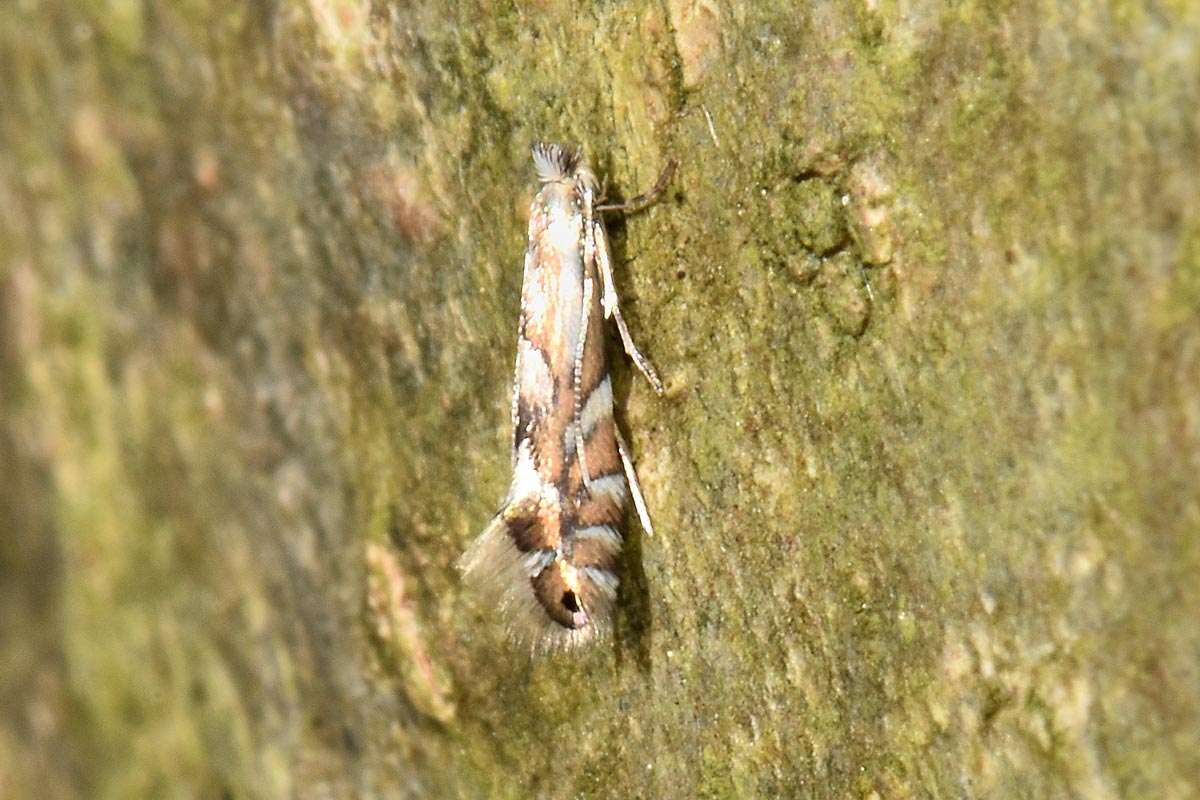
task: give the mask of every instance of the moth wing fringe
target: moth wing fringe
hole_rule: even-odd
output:
[[[574,649],[590,642],[601,640],[608,636],[611,626],[612,601],[600,605],[590,600],[589,592],[581,592],[581,600],[588,612],[589,624],[583,628],[569,629],[554,622],[536,600],[532,592],[514,593],[504,607],[503,612],[506,619],[506,630],[509,637],[520,646],[527,649],[534,655]]]
[[[455,564],[466,579],[494,598],[502,599],[523,582],[527,582],[528,578],[523,568],[524,556],[513,544],[502,512],[495,515],[484,530],[468,547]]]
[[[583,628],[568,629],[554,622],[538,602],[532,590],[527,564],[532,555],[518,551],[510,536],[502,511],[496,515],[456,562],[456,566],[468,581],[478,589],[478,593],[498,606],[509,638],[534,655],[572,649],[589,642],[605,638],[611,630],[611,622],[616,593],[616,577],[606,574],[594,574],[589,570],[584,570],[585,582],[580,593],[580,600],[588,613],[589,624]]]

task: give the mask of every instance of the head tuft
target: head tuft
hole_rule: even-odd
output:
[[[579,166],[580,160],[580,154],[575,148],[556,144],[538,142],[533,145],[532,154],[539,180],[544,183],[559,181],[573,176]]]

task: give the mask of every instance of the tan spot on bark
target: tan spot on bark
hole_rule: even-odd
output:
[[[683,88],[687,90],[696,88],[704,75],[721,56],[721,41],[720,37],[721,19],[717,4],[703,0],[672,0],[669,4],[669,13],[682,66]]]

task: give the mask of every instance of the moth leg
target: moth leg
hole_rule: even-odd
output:
[[[650,384],[657,395],[662,396],[664,393],[662,384],[653,366],[641,353],[633,342],[622,314],[619,309],[618,298],[612,276],[612,271],[606,238],[601,224],[598,220],[595,224],[596,255],[603,283],[602,305],[605,317],[615,319],[624,349]]]
[[[664,169],[653,187],[648,191],[639,196],[620,203],[606,204],[602,203],[596,206],[596,212],[619,211],[625,213],[633,213],[642,209],[654,202],[657,197],[666,186],[674,172],[677,165],[673,159],[669,159]],[[601,191],[602,199],[605,191]],[[605,181],[607,184],[607,175]]]
[[[625,474],[639,519],[643,528],[650,537],[654,534],[648,511],[627,447],[620,430],[619,426],[614,425],[617,447],[622,461]]]

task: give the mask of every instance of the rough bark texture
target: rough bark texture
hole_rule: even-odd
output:
[[[1200,8],[1194,2],[739,2],[438,4],[344,1],[20,0],[0,12],[0,789],[3,797],[1189,797],[1200,793]],[[508,482],[508,398],[526,208],[534,187],[528,145],[536,138],[580,143],[618,198],[647,188],[670,155],[681,165],[666,199],[612,227],[626,317],[668,384],[660,401],[618,361],[618,396],[658,534],[631,536],[615,637],[581,653],[532,659],[505,643],[493,611],[462,590],[452,563],[493,511]]]

